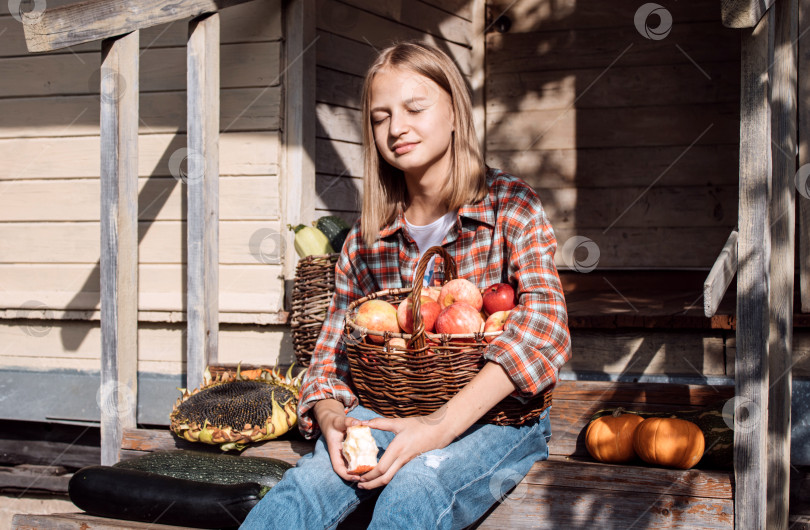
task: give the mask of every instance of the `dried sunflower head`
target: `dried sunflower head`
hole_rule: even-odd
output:
[[[170,428],[177,436],[192,442],[201,442],[220,446],[223,451],[244,449],[248,444],[276,438],[290,430],[297,422],[297,400],[304,371],[295,378],[291,377],[292,365],[285,376],[276,368],[264,368],[242,372],[239,366],[235,375],[226,371],[214,379],[206,368],[204,386],[191,392],[180,388],[182,394],[175,405],[170,417]]]

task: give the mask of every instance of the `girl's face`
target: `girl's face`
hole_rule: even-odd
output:
[[[376,146],[382,157],[394,167],[403,171],[406,175],[420,177],[428,173],[443,177],[449,174],[454,116],[450,95],[430,79],[412,71],[399,68],[385,68],[374,76],[371,86],[370,118]]]

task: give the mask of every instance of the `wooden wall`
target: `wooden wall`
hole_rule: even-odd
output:
[[[505,12],[512,26],[505,34],[490,29],[486,38],[486,71],[487,153],[489,162],[520,175],[539,190],[561,246],[576,234],[593,240],[600,250],[599,268],[710,268],[737,220],[739,81],[739,33],[721,26],[719,5],[716,0],[666,3],[673,22],[670,33],[660,40],[648,39],[635,27],[634,16],[644,2],[625,0],[535,0],[514,3],[510,0],[487,0],[491,20]],[[653,30],[660,24],[657,15],[651,15],[646,22]],[[560,268],[571,265],[558,258]]]
[[[418,1],[388,0],[383,2],[372,0],[322,0],[317,3],[317,103],[316,186],[318,214],[332,212],[353,221],[359,215],[363,168],[360,122],[361,93],[364,74],[379,50],[398,40],[425,39],[449,53],[466,74],[471,72],[471,44],[474,37],[472,22],[472,0],[426,0]]]
[[[0,367],[99,369],[98,305],[99,301],[99,87],[100,43],[93,43],[46,54],[28,54],[21,23],[7,11],[10,3],[0,2],[0,272],[0,337]],[[281,136],[282,13],[280,0],[263,0],[228,8],[221,13],[220,273],[220,309],[223,323],[243,323],[243,327],[223,327],[219,362],[274,361],[288,341],[288,329],[258,325],[278,322],[283,303],[282,255],[276,247],[281,229],[279,183]],[[157,372],[182,373],[184,361],[183,314],[185,303],[186,188],[184,179],[186,52],[187,22],[182,21],[141,31],[140,84],[139,304],[141,325],[140,369]],[[263,346],[246,346],[258,336],[263,337]],[[46,7],[55,7],[68,1],[49,0]],[[50,330],[41,337],[29,330]]]

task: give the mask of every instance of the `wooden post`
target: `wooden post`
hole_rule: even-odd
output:
[[[704,283],[704,315],[708,318],[713,317],[718,309],[724,295],[738,269],[738,258],[737,249],[739,233],[733,229]]]
[[[810,102],[810,56],[810,39],[805,38],[798,41],[798,133],[799,158],[798,165],[800,171],[807,171],[810,167],[803,169],[805,165],[810,164]],[[798,199],[799,205],[799,253],[800,288],[801,312],[810,313],[810,196],[808,192],[810,179],[798,179],[800,195]],[[810,30],[810,0],[799,0],[799,34],[803,35]]]
[[[771,61],[774,35],[773,10],[768,10],[753,30],[742,29],[741,63],[739,223],[738,260],[739,264],[738,279],[735,379],[736,393],[734,444],[735,490],[735,527],[739,529],[766,529],[767,439],[768,382],[769,293],[770,247],[769,208],[771,173],[771,145],[768,72]]]
[[[100,84],[101,198],[101,231],[100,268],[102,350],[101,355],[101,381],[98,401],[101,412],[101,463],[106,466],[117,462],[123,428],[136,427],[137,399],[137,361],[138,239],[137,207],[138,197],[139,31],[103,40]]]
[[[776,530],[788,528],[788,508],[790,473],[791,385],[794,284],[795,199],[797,95],[796,88],[797,78],[796,49],[798,14],[798,0],[780,0],[770,9],[774,11],[774,55],[772,63],[771,90],[773,179],[771,208],[770,313],[768,424],[768,447],[767,528]]]
[[[187,350],[187,386],[189,390],[200,387],[208,360],[216,358],[218,345],[218,241],[219,203],[218,189],[219,163],[218,149],[220,108],[219,101],[219,42],[220,28],[219,13],[197,17],[189,23],[189,36],[187,50],[187,109],[188,143],[187,161],[188,211],[187,215],[188,243],[187,271],[188,277],[187,321],[188,327]]]
[[[282,227],[286,225],[308,224],[315,216],[315,115],[316,39],[314,3],[307,0],[290,0],[284,2],[285,32],[285,65],[284,74],[285,94],[283,144],[286,150],[282,161],[283,169],[280,178],[280,189],[282,212]],[[292,232],[282,228],[284,245],[283,264],[287,308],[291,302],[292,286],[297,259],[294,249]]]
[[[471,78],[472,92],[473,118],[482,154],[486,159],[486,37],[487,20],[486,13],[486,0],[473,0],[472,5],[472,51],[472,73]]]

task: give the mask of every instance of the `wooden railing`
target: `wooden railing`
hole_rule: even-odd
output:
[[[220,27],[218,10],[249,0],[91,0],[40,12],[26,13],[23,18],[28,51],[44,52],[98,40],[102,40],[100,97],[101,187],[101,327],[102,338],[100,403],[101,415],[102,465],[117,462],[123,428],[136,427],[138,340],[138,221],[139,29],[191,17],[187,45],[187,178],[188,200],[187,225],[187,387],[199,387],[208,358],[215,358],[218,345],[218,285],[219,69]]]

